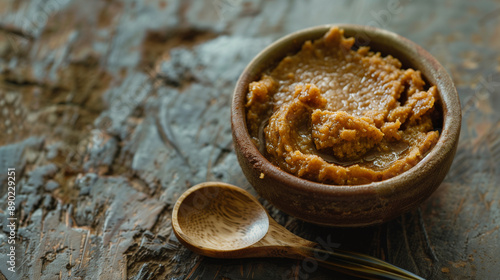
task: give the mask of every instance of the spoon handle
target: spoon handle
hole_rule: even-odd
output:
[[[347,274],[367,279],[413,279],[424,280],[424,279],[410,272],[378,259],[370,256],[358,253],[344,251],[342,250],[328,251],[309,246],[299,246],[299,253],[305,258],[312,258],[319,262],[322,266]]]

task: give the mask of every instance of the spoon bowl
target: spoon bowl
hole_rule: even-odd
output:
[[[205,250],[226,251],[232,251],[247,247],[261,240],[266,234],[269,228],[269,221],[266,212],[256,199],[241,192],[241,189],[227,184],[218,183],[219,186],[215,186],[209,183],[203,183],[191,189],[179,198],[178,209],[175,209],[177,218],[176,229],[187,242]]]
[[[194,186],[181,195],[174,207],[172,214],[172,226],[175,234],[180,242],[192,251],[202,255],[218,258],[282,257],[297,259],[312,258],[320,264],[328,268],[348,274],[369,279],[423,279],[418,276],[383,261],[366,255],[329,248],[322,248],[317,244],[294,235],[272,219],[256,198],[244,190],[233,185],[217,182],[208,182]]]

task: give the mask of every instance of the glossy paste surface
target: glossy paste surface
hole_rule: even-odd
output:
[[[271,71],[263,75],[261,80],[250,83],[247,98],[247,123],[249,131],[254,141],[269,160],[282,169],[299,177],[319,182],[333,184],[363,184],[387,179],[408,170],[419,162],[438,140],[439,110],[434,109],[438,96],[437,87],[426,85],[419,70],[401,68],[401,62],[390,55],[386,56],[370,51],[369,47],[363,47],[353,50],[354,38],[345,38],[341,29],[333,27],[321,39],[305,42],[298,53],[286,57]]]

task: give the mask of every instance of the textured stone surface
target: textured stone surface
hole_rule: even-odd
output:
[[[290,32],[310,26],[337,22],[373,25],[396,32],[420,44],[438,59],[452,75],[461,98],[463,110],[462,134],[455,161],[445,181],[435,194],[418,209],[380,226],[356,229],[323,228],[302,222],[286,215],[263,202],[277,221],[299,235],[314,241],[327,240],[338,243],[344,248],[371,254],[430,279],[495,279],[500,273],[498,255],[500,251],[500,171],[496,164],[500,161],[500,23],[500,3],[496,1],[339,1],[147,0],[140,1],[6,0],[0,3],[0,187],[0,279],[328,279],[345,276],[299,261],[283,260],[217,260],[196,255],[179,244],[171,230],[170,216],[173,204],[184,190],[200,182],[214,180],[235,184],[252,191],[237,163],[231,140],[229,116],[232,90],[239,75],[250,59],[272,41]],[[17,249],[17,274],[7,271],[6,172],[8,167],[16,167],[18,235]]]

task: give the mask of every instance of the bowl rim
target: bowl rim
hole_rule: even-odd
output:
[[[453,144],[459,136],[461,124],[461,106],[455,86],[451,78],[445,69],[431,54],[414,42],[393,32],[376,27],[351,24],[326,24],[303,29],[293,32],[273,42],[253,58],[241,74],[234,90],[231,108],[231,121],[233,132],[233,139],[242,148],[244,156],[248,158],[253,164],[259,166],[261,170],[265,170],[265,176],[274,179],[279,180],[293,189],[301,192],[314,190],[315,194],[320,195],[350,196],[363,194],[372,195],[374,191],[380,194],[388,192],[392,193],[400,186],[404,186],[408,180],[416,180],[438,164],[442,162],[443,155],[454,152]],[[302,38],[310,34],[324,34],[334,25],[345,31],[347,37],[351,37],[349,33],[366,34],[372,39],[382,37],[387,45],[394,44],[403,49],[408,58],[417,58],[413,62],[421,65],[426,71],[421,68],[417,69],[432,75],[424,75],[427,80],[438,87],[438,92],[442,108],[443,120],[443,126],[437,144],[417,164],[406,171],[388,179],[361,185],[338,185],[321,183],[301,178],[282,170],[267,159],[252,142],[246,123],[246,109],[245,105],[249,73],[261,63],[265,63],[262,59],[283,44],[297,43],[297,38]],[[283,53],[281,59],[287,54]],[[320,39],[321,35],[315,38]],[[301,45],[306,41],[301,41]]]

